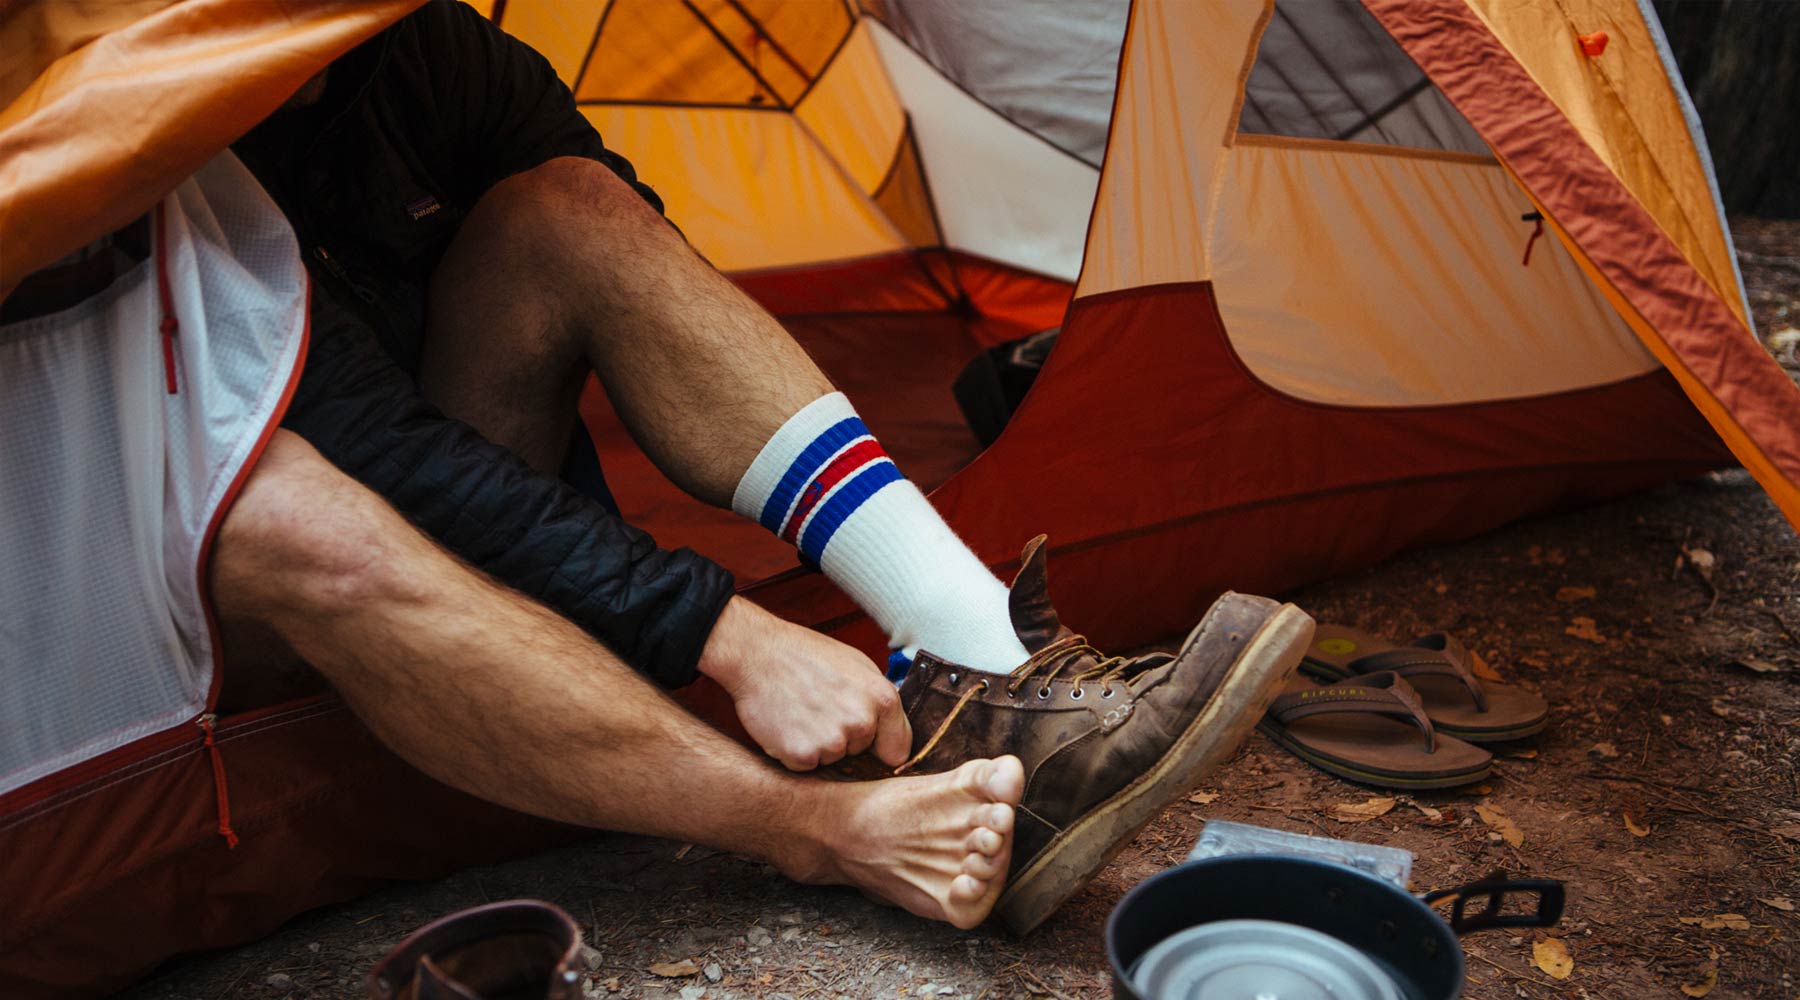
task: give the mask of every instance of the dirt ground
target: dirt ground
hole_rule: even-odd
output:
[[[1324,776],[1257,736],[1194,799],[1171,806],[1092,884],[1040,930],[1021,942],[994,930],[960,933],[869,904],[853,892],[793,886],[758,864],[702,848],[609,834],[577,847],[378,894],[300,917],[263,942],[183,962],[127,995],[133,998],[354,997],[369,965],[410,928],[455,909],[521,895],[552,900],[577,917],[593,947],[589,996],[655,998],[1097,997],[1107,995],[1101,928],[1114,903],[1136,882],[1181,860],[1207,818],[1398,846],[1415,852],[1414,890],[1451,886],[1499,869],[1567,880],[1570,896],[1564,925],[1550,933],[1495,932],[1467,939],[1470,998],[1797,998],[1800,986],[1800,566],[1800,540],[1746,474],[1734,471],[1590,509],[1528,521],[1465,543],[1409,553],[1364,573],[1287,594],[1316,616],[1401,638],[1439,627],[1454,632],[1506,677],[1540,692],[1553,704],[1552,726],[1541,738],[1504,749],[1487,784],[1463,792],[1399,797],[1377,817],[1347,823],[1333,809],[1388,795]],[[1800,366],[1800,224],[1743,219],[1733,224],[1761,333],[1791,370]],[[1574,964],[1559,980],[1533,960],[1555,938]],[[698,971],[669,977],[650,972],[652,964],[688,962]]]

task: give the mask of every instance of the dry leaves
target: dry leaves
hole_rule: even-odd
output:
[[[1641,825],[1636,822],[1630,812],[1622,812],[1625,827],[1635,837],[1641,838],[1647,836],[1651,833],[1651,828],[1648,824]]]
[[[1703,997],[1710,993],[1717,984],[1718,978],[1717,968],[1709,966],[1706,970],[1703,979],[1698,982],[1681,986],[1681,992],[1688,997],[1695,998]]]
[[[1749,658],[1742,658],[1734,661],[1732,664],[1759,674],[1784,672],[1782,667],[1764,660]]]
[[[1692,567],[1702,579],[1710,583],[1717,563],[1715,556],[1709,550],[1696,546],[1689,548],[1683,548],[1677,563],[1677,571],[1684,565]]]
[[[1560,980],[1566,979],[1572,973],[1574,962],[1563,940],[1555,938],[1546,938],[1535,943],[1533,947],[1533,963],[1538,969],[1555,979]]]
[[[1574,586],[1563,586],[1556,592],[1555,599],[1560,602],[1571,603],[1594,599],[1597,595],[1597,589],[1591,586],[1578,587]]]
[[[1786,897],[1762,898],[1758,897],[1757,901],[1762,903],[1774,909],[1786,912],[1793,912],[1795,909],[1795,903],[1790,899]]]
[[[1604,644],[1607,640],[1597,629],[1595,620],[1590,617],[1580,616],[1572,619],[1570,625],[1565,628],[1565,634],[1597,644]]]
[[[1483,657],[1477,652],[1469,650],[1471,672],[1478,678],[1498,682],[1504,682],[1504,678],[1491,668]]]
[[[1620,755],[1612,742],[1602,742],[1596,744],[1590,749],[1589,753],[1604,759],[1614,759]]]
[[[1517,825],[1497,807],[1485,805],[1478,805],[1474,808],[1481,820],[1501,836],[1505,842],[1515,848],[1521,847],[1525,838],[1523,833]]]
[[[690,960],[683,960],[679,962],[663,962],[651,964],[648,968],[649,972],[660,977],[669,978],[680,978],[692,976],[700,972],[700,967]]]
[[[1219,798],[1219,793],[1204,791],[1198,791],[1188,797],[1187,801],[1192,804],[1205,805],[1211,804]]]
[[[1361,803],[1336,804],[1331,807],[1331,814],[1334,819],[1347,823],[1357,823],[1370,821],[1386,814],[1395,807],[1397,799],[1390,797],[1373,797]]]
[[[1696,925],[1703,929],[1749,930],[1751,925],[1745,915],[1733,913],[1724,913],[1711,916],[1698,916],[1678,917],[1679,922],[1685,925]]]
[[[1402,796],[1400,801],[1418,811],[1428,820],[1435,822],[1442,820],[1443,814],[1440,810],[1420,803],[1410,797]]]
[[[1538,749],[1522,749],[1506,753],[1507,758],[1528,760],[1535,759],[1540,755]]]

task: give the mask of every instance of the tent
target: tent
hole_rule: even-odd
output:
[[[603,135],[655,185],[691,243],[778,315],[852,397],[889,449],[984,559],[1003,567],[1030,534],[1051,534],[1054,596],[1065,617],[1108,646],[1149,640],[1185,628],[1221,588],[1273,592],[1554,507],[1597,500],[1739,462],[1800,525],[1800,395],[1755,339],[1703,139],[1652,12],[1631,0],[1517,4],[1496,0],[1076,0],[1055,6],[934,0],[489,0],[482,11],[549,58]],[[0,994],[83,993],[128,982],[171,954],[260,935],[292,914],[393,878],[424,877],[574,835],[479,803],[421,777],[380,748],[337,701],[321,697],[219,721],[217,776],[198,728],[185,723],[0,794]],[[5,49],[33,55],[0,75],[0,288],[134,216],[285,98],[318,67],[416,5],[416,0],[290,5],[241,0],[148,0],[72,11],[29,1],[0,14]],[[591,389],[582,410],[624,511],[667,545],[692,544],[735,569],[748,594],[779,613],[873,648],[879,638],[843,597],[759,529],[685,499],[653,471]],[[980,349],[1060,325],[1059,341],[999,439],[981,448],[955,408],[949,382]],[[215,833],[224,778],[240,843],[231,850]]]

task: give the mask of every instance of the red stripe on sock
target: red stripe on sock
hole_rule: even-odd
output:
[[[875,460],[888,456],[877,440],[870,438],[852,445],[828,465],[802,491],[784,527],[780,537],[791,544],[795,543],[801,527],[812,510],[839,483],[855,471]]]

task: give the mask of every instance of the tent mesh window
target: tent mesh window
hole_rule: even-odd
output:
[[[1239,132],[1485,154],[1490,151],[1474,130],[1384,29],[1354,0],[1278,0],[1263,35],[1246,85]]]

